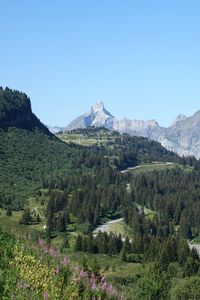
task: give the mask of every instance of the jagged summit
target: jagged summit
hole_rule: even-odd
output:
[[[110,117],[114,118],[114,117],[110,112],[105,109],[104,102],[102,101],[98,101],[91,107],[91,111],[88,113],[92,113],[91,112],[97,115],[98,114],[103,114]]]
[[[173,120],[172,126],[175,126],[177,123],[178,122],[185,120],[187,117],[186,116],[182,114],[178,114],[174,121]]]
[[[85,128],[89,126],[100,127],[104,127],[111,130],[115,130],[124,133],[128,133],[133,135],[142,136],[148,136],[155,129],[159,128],[158,123],[154,120],[149,120],[145,121],[139,120],[134,120],[136,119],[130,120],[126,118],[120,120],[116,119],[110,112],[106,110],[103,101],[98,101],[91,107],[90,111],[84,114],[77,118],[68,125],[63,131],[67,131],[79,128]]]
[[[103,101],[97,101],[91,108],[91,109],[94,113],[100,111],[100,110],[104,110],[104,105]]]
[[[103,101],[99,101],[95,103],[88,112],[80,116],[70,123],[64,130],[67,131],[79,128],[85,128],[91,126],[99,127],[101,126],[105,127],[109,129],[112,129],[112,125],[114,120],[115,120],[114,116],[111,115],[105,108]]]

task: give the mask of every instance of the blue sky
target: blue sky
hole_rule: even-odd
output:
[[[0,24],[1,41],[0,46],[0,85],[24,91],[30,96],[33,110],[45,124],[65,125],[80,114],[89,110],[92,104],[99,100],[103,100],[107,109],[117,118],[156,119],[162,126],[168,126],[179,112],[190,116],[200,107],[200,1],[190,0],[137,0],[43,0],[0,0],[1,13]]]

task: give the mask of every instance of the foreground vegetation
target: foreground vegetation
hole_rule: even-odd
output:
[[[21,299],[56,299],[60,300],[65,299],[123,299],[123,298],[112,285],[107,283],[106,275],[101,272],[98,264],[95,260],[91,268],[85,265],[79,266],[70,262],[69,258],[59,253],[56,248],[47,244],[43,239],[33,240],[31,235],[26,235],[19,233],[15,233],[15,236],[0,232],[0,248],[1,252],[0,261],[1,270],[0,283],[0,297],[5,300],[10,299]]]

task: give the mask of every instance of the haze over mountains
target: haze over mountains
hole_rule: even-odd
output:
[[[103,102],[99,101],[86,113],[85,113],[74,120],[66,127],[49,127],[52,133],[56,133],[60,131],[68,131],[79,128],[85,128],[91,126],[98,127],[102,126],[110,130],[114,130],[123,133],[127,133],[131,135],[146,137],[152,140],[158,141],[167,149],[177,153],[182,156],[195,156],[196,158],[200,158],[200,111],[197,111],[193,116],[189,117],[180,114],[176,118],[170,127],[166,128],[160,126],[156,120],[146,120],[148,121],[138,120],[135,119],[131,120],[126,118],[119,120],[106,110]]]

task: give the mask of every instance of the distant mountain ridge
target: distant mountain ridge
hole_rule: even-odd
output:
[[[90,126],[99,127],[104,127],[110,130],[114,130],[123,133],[127,133],[131,135],[146,137],[152,140],[158,141],[167,149],[177,153],[182,156],[194,156],[199,159],[200,157],[200,111],[197,111],[193,116],[189,117],[180,114],[176,118],[171,126],[167,128],[161,127],[156,120],[146,120],[148,121],[138,120],[134,119],[132,120],[125,118],[121,120],[116,119],[111,113],[106,110],[103,102],[99,100],[95,105],[91,107],[90,111],[80,116],[71,122],[68,126],[64,127],[59,127],[57,131],[55,127],[48,128],[54,133],[61,131],[68,131],[79,128],[86,128]]]

